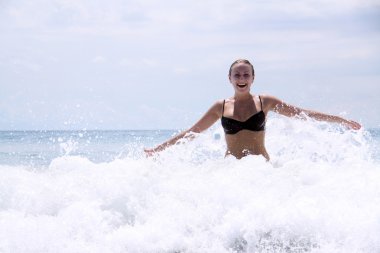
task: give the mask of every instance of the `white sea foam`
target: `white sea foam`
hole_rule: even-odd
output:
[[[42,170],[29,167],[0,165],[0,252],[216,252],[380,252],[380,164],[370,156],[372,148],[365,130],[355,132],[332,128],[322,123],[316,123],[275,118],[268,123],[267,136],[267,146],[272,161],[267,163],[263,157],[251,156],[238,160],[231,157],[224,158],[225,145],[222,138],[216,138],[223,131],[218,128],[199,136],[192,142],[172,147],[153,158],[144,158],[141,151],[129,152],[127,156],[105,163],[95,163],[82,156],[65,156],[54,159],[48,168]]]

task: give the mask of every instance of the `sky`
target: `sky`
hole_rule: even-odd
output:
[[[233,96],[233,90],[228,80],[228,69],[232,62],[239,58],[249,59],[254,65],[256,75],[252,90],[253,94],[270,94],[296,106],[342,116],[359,121],[366,128],[380,127],[380,12],[380,0],[291,0],[287,1],[271,0],[185,0],[181,1],[131,0],[0,0],[0,130],[101,129],[187,129],[200,118],[216,100]]]

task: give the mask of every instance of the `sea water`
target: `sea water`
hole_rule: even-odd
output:
[[[338,126],[318,122],[293,120],[280,117],[268,119],[266,134],[266,146],[271,158],[270,163],[260,156],[248,156],[240,160],[224,155],[226,147],[222,128],[218,125],[199,135],[193,141],[185,141],[149,158],[144,155],[143,148],[156,145],[179,132],[175,130],[127,131],[0,131],[0,252],[92,252],[223,252],[380,252],[380,129],[347,130]]]

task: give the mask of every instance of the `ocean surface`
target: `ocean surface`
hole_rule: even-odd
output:
[[[176,145],[153,157],[145,157],[143,149],[160,143],[179,132],[175,130],[98,131],[94,130],[68,131],[0,131],[0,252],[76,252],[80,253],[113,252],[161,252],[165,253],[184,252],[342,252],[380,252],[380,129],[362,129],[358,131],[349,131],[338,126],[318,122],[293,120],[274,117],[267,121],[266,146],[271,158],[270,162],[259,156],[249,156],[239,160],[232,157],[224,157],[225,147],[223,129],[218,125],[191,141]]]

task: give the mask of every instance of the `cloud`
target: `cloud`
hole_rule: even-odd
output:
[[[345,13],[365,8],[369,8],[380,5],[374,0],[336,0],[332,1],[326,0],[315,1],[309,0],[302,1],[294,0],[287,1],[286,4],[277,0],[268,1],[224,0],[217,1],[213,0],[202,1],[198,0],[178,1],[170,0],[163,3],[150,0],[131,0],[127,1],[117,0],[109,0],[106,4],[99,0],[88,1],[84,0],[37,0],[33,1],[21,0],[19,1],[10,1],[5,4],[1,13],[2,19],[7,21],[7,26],[11,25],[12,28],[57,29],[71,29],[76,32],[96,29],[100,32],[121,33],[128,31],[150,31],[154,32],[187,30],[195,29],[202,30],[209,30],[217,27],[221,28],[227,25],[243,24],[245,20],[254,20],[290,18],[312,18],[339,13]],[[102,30],[101,26],[111,28]]]
[[[98,64],[106,62],[106,58],[102,56],[95,56],[92,60],[92,62]]]
[[[0,86],[2,99],[11,96],[18,90],[30,89],[20,100],[29,102],[14,104],[20,109],[14,114],[14,119],[24,114],[20,110],[31,108],[36,117],[58,113],[57,122],[73,114],[78,122],[85,122],[80,118],[85,115],[94,118],[91,122],[112,122],[107,126],[128,125],[138,121],[141,126],[148,126],[156,121],[162,126],[178,119],[178,126],[184,125],[180,114],[169,109],[181,105],[184,111],[201,110],[208,107],[211,99],[231,95],[226,75],[230,63],[237,58],[247,58],[252,59],[258,72],[257,77],[259,91],[273,91],[292,98],[302,95],[305,100],[322,90],[335,90],[335,77],[345,76],[344,86],[351,87],[364,79],[369,85],[378,83],[380,56],[380,36],[378,26],[369,26],[370,22],[379,22],[376,14],[380,7],[377,1],[362,0],[319,0],[291,1],[206,0],[163,1],[149,0],[111,0],[106,2],[99,0],[17,0],[2,2],[0,12],[0,31],[3,35],[0,45]],[[50,105],[55,103],[66,104],[67,108],[61,111]],[[48,102],[46,107],[32,101],[44,98]],[[351,90],[340,86],[347,97],[352,97]],[[144,114],[150,115],[148,120],[140,119]],[[201,112],[196,112],[190,119],[197,118]],[[140,102],[152,107],[139,107]],[[81,108],[70,108],[78,103]],[[290,92],[294,90],[301,90],[299,94]],[[82,101],[87,99],[87,106]],[[98,101],[105,101],[101,106]],[[160,116],[157,112],[168,115]]]
[[[34,72],[38,72],[42,70],[43,68],[43,66],[37,63],[32,62],[25,59],[20,58],[16,58],[11,60],[11,65],[13,65],[15,69],[18,69],[20,67],[30,70]]]
[[[189,68],[183,67],[175,67],[174,69],[174,73],[179,74],[177,75],[182,75],[186,74],[191,73],[191,70]]]

